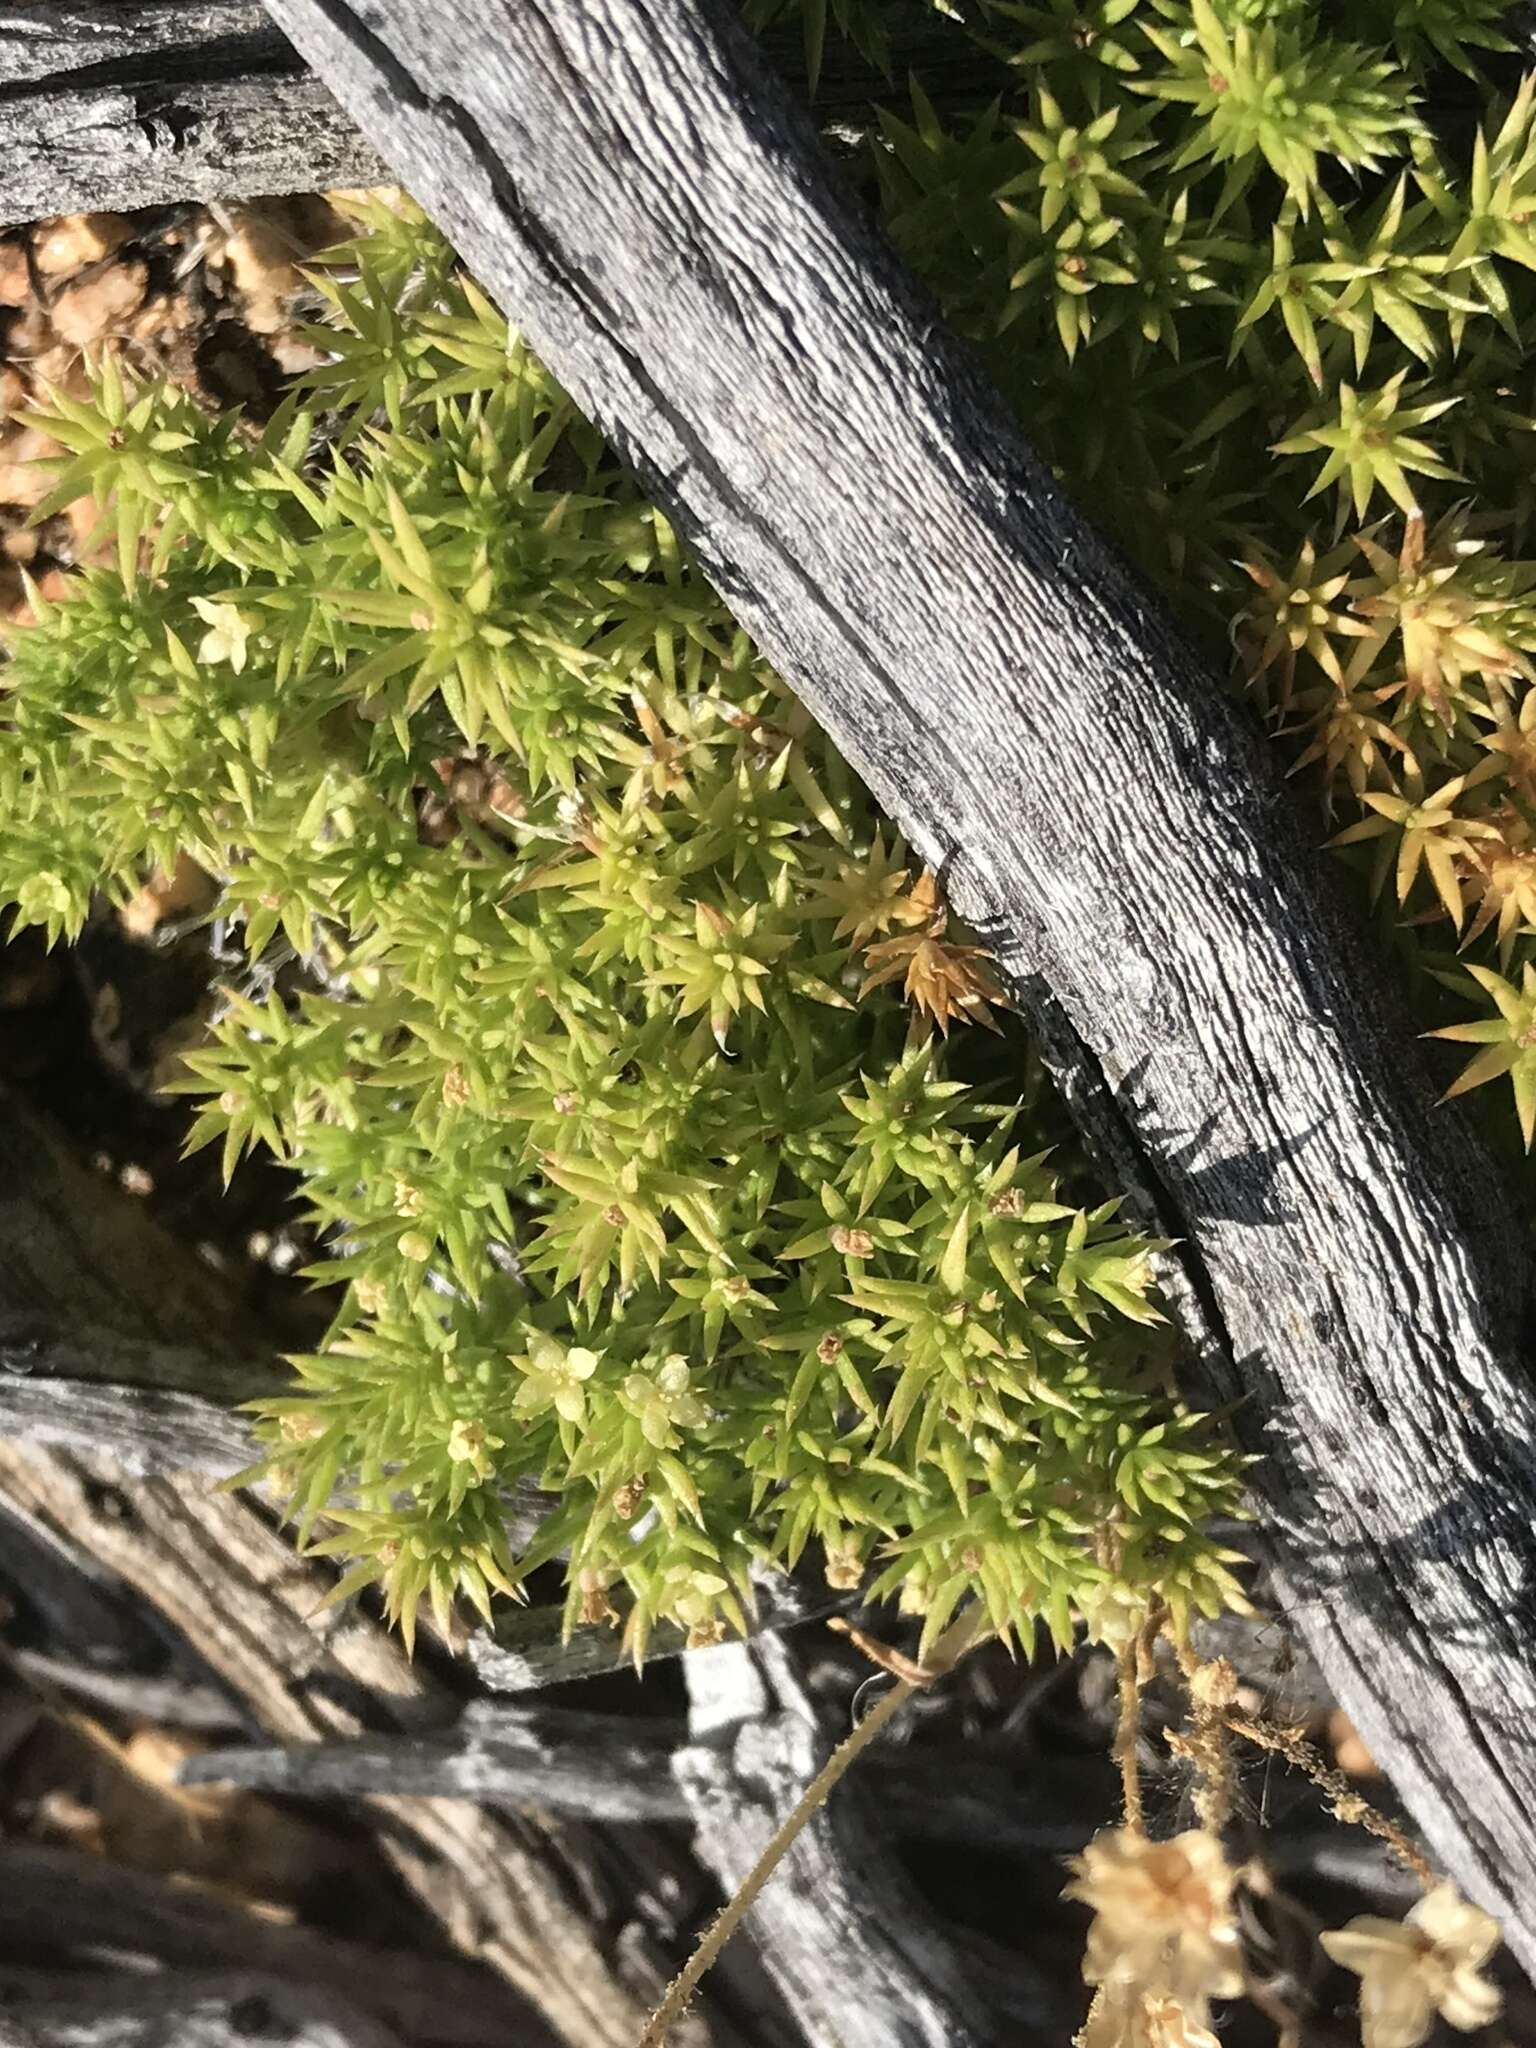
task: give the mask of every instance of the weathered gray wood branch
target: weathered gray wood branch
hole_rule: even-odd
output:
[[[400,2048],[400,2037],[353,2004],[304,1986],[245,1968],[216,1974],[206,1970],[161,1972],[81,1970],[78,1966],[66,1975],[0,1968],[0,2035],[8,2048]]]
[[[391,181],[392,174],[254,0],[22,0],[0,9],[0,226],[66,210],[122,209],[183,200],[220,200]],[[931,100],[981,105],[1013,75],[915,0],[891,0],[892,87],[840,38],[830,37],[817,99],[823,120],[867,122],[869,99],[880,89],[900,90],[910,67],[921,68]],[[804,83],[803,47],[797,22],[772,32],[765,39],[774,61]]]
[[[356,1795],[390,1791],[407,1795],[474,1799],[488,1804],[576,1813],[587,1819],[630,1824],[685,1821],[688,1809],[670,1774],[667,1761],[681,1734],[672,1722],[572,1710],[508,1707],[495,1702],[484,1714],[472,1707],[446,1732],[405,1738],[387,1736],[346,1741],[216,1750],[186,1760],[179,1782],[227,1784],[303,1797]]]
[[[200,1471],[226,1477],[259,1459],[261,1449],[248,1418],[234,1411],[234,1404],[275,1390],[285,1383],[275,1363],[244,1368],[205,1350],[130,1339],[86,1324],[65,1326],[33,1320],[7,1325],[0,1316],[0,1436],[107,1454],[129,1472]]]
[[[669,1720],[490,1702],[473,1703],[450,1729],[441,1732],[273,1747],[226,1747],[188,1758],[179,1771],[182,1784],[227,1784],[299,1797],[364,1795],[384,1791],[421,1796],[470,1798],[494,1805],[566,1813],[593,1820],[638,1823],[687,1821],[691,1811],[672,1765],[686,1732]],[[1063,1856],[1081,1849],[1103,1813],[1113,1809],[1112,1773],[1106,1759],[1090,1757],[1075,1768],[1023,1775],[967,1751],[876,1747],[859,1761],[859,1778],[882,1836],[944,1842],[1029,1858]]]
[[[926,859],[948,865],[952,897],[987,933],[1072,1086],[1078,1110],[1147,1218],[1183,1245],[1169,1276],[1211,1389],[1235,1399],[1290,1597],[1330,1679],[1458,1879],[1500,1915],[1522,1960],[1536,1965],[1536,1545],[1536,1405],[1521,1327],[1531,1288],[1524,1233],[1454,1112],[1441,1110],[1261,743],[1160,606],[1066,502],[975,365],[840,191],[812,129],[719,0],[268,0],[269,9],[585,407],[639,465],[748,628],[809,702]]]
[[[855,1772],[806,1824],[746,1918],[766,1968],[786,1996],[813,2048],[967,2048],[993,2039],[1042,2044],[1065,2040],[1082,2014],[1072,1988],[1011,1953],[999,1959],[980,1938],[956,1939],[928,1910],[878,1830]],[[776,1637],[757,1647],[733,1643],[691,1653],[683,1667],[689,1690],[691,1743],[673,1756],[672,1768],[694,1822],[696,1852],[733,1894],[831,1752],[789,1651]]]
[[[306,69],[292,46],[252,0],[15,0],[7,6],[0,32],[4,88],[18,100],[24,87],[36,88],[68,78],[91,84],[110,82],[133,85],[148,80],[167,85],[197,82],[213,71],[233,75],[299,75]]]
[[[443,2048],[501,2048],[507,2037],[508,2012],[493,1980],[452,1959],[431,1962],[345,1942],[272,1920],[202,1890],[74,1850],[13,1843],[0,1850],[0,1945],[14,1957],[62,1951],[84,1962],[106,1953],[205,1970],[220,1966],[257,1971],[298,1986],[324,1986],[406,2040],[443,2043]]]
[[[382,181],[387,175],[377,156],[258,8],[244,0],[131,0],[120,6],[92,0],[23,0],[0,16],[0,225],[80,209],[123,209],[182,200],[216,200]]]

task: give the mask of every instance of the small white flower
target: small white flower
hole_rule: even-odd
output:
[[[623,1390],[626,1401],[639,1420],[644,1437],[655,1448],[665,1448],[675,1443],[674,1427],[697,1427],[707,1419],[707,1412],[697,1395],[690,1391],[688,1361],[680,1354],[670,1354],[654,1378],[638,1372],[628,1376]]]
[[[471,1464],[478,1478],[484,1479],[493,1475],[494,1467],[489,1453],[504,1446],[504,1440],[488,1433],[482,1421],[458,1418],[451,1426],[448,1443],[448,1455],[453,1462]]]
[[[661,1606],[687,1628],[689,1648],[707,1647],[724,1639],[725,1628],[717,1609],[718,1598],[728,1591],[728,1582],[723,1576],[696,1568],[675,1565],[667,1572],[662,1591]]]
[[[566,1347],[554,1338],[539,1332],[531,1338],[527,1357],[516,1361],[526,1376],[515,1398],[516,1407],[542,1409],[552,1405],[561,1418],[574,1424],[583,1420],[585,1413],[584,1383],[592,1377],[600,1361],[600,1355],[582,1347]]]
[[[194,609],[209,628],[199,644],[197,652],[199,661],[213,665],[227,662],[236,674],[242,673],[247,663],[247,644],[255,628],[255,622],[248,620],[235,606],[198,597],[191,600]]]
[[[1360,2007],[1364,2048],[1417,2048],[1430,2036],[1437,2012],[1455,2029],[1468,2033],[1491,2023],[1502,2009],[1502,1993],[1479,1973],[1502,1938],[1496,1921],[1462,1898],[1454,1886],[1444,1881],[1428,1892],[1401,1922],[1360,1915],[1339,1931],[1322,1934],[1321,1945],[1332,1959],[1361,1977]]]
[[[1106,1645],[1118,1651],[1139,1634],[1147,1619],[1146,1598],[1112,1581],[1084,1586],[1076,1596],[1076,1604],[1086,1626],[1089,1639]]]

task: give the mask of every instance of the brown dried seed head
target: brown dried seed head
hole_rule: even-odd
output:
[[[580,1571],[578,1582],[581,1594],[580,1621],[585,1625],[591,1626],[605,1623],[611,1626],[617,1625],[620,1619],[608,1596],[607,1589],[612,1577],[611,1573],[590,1568]]]
[[[616,1490],[613,1497],[613,1510],[621,1520],[629,1521],[646,1495],[648,1484],[647,1474],[637,1475]]]
[[[1238,1697],[1239,1681],[1233,1666],[1225,1658],[1216,1658],[1195,1668],[1190,1675],[1188,1683],[1191,1696],[1197,1705],[1212,1709],[1223,1709],[1233,1704]]]
[[[498,772],[494,776],[485,794],[484,800],[492,811],[503,818],[519,822],[527,816],[527,804],[523,797],[504,776]]]
[[[825,1564],[825,1579],[829,1587],[839,1590],[853,1590],[861,1584],[863,1577],[863,1565],[858,1555],[848,1552],[828,1552]]]

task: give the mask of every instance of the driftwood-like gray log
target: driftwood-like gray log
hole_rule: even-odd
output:
[[[436,1733],[274,1747],[222,1748],[188,1758],[178,1772],[182,1784],[223,1784],[300,1797],[394,1793],[471,1798],[488,1804],[569,1814],[586,1819],[632,1823],[687,1822],[691,1810],[672,1765],[686,1738],[682,1727],[662,1718],[604,1715],[558,1707],[514,1706],[492,1701],[472,1703],[451,1729]],[[963,1750],[930,1751],[875,1747],[859,1761],[859,1778],[882,1836],[940,1842],[1032,1859],[1064,1856],[1081,1850],[1103,1813],[1113,1809],[1112,1773],[1103,1758],[1089,1757],[1072,1769],[1022,1775]]]
[[[0,1848],[0,1947],[12,1958],[58,1954],[83,1962],[106,1953],[205,1970],[223,1965],[262,1972],[293,1984],[325,1986],[407,2040],[442,2044],[442,2048],[503,2048],[509,2027],[506,2005],[492,1979],[452,1959],[431,1962],[336,1940],[223,1901],[208,1889],[181,1884],[80,1851],[13,1843]]]
[[[67,1976],[0,1968],[0,2040],[6,2048],[399,2048],[400,2037],[354,2004],[247,1968],[214,1975],[206,1971],[144,1973],[74,1969]]]
[[[1531,1276],[1523,1234],[1488,1164],[1431,1088],[1260,739],[1156,601],[1068,504],[973,361],[838,187],[811,125],[719,0],[267,0],[271,12],[583,406],[635,461],[742,619],[989,939],[1072,1085],[1076,1107],[1145,1218],[1181,1244],[1168,1276],[1210,1389],[1234,1399],[1292,1604],[1340,1698],[1411,1803],[1445,1866],[1504,1922],[1521,1960],[1536,1965],[1536,1402],[1523,1339]]]
[[[129,0],[129,4],[81,4],[81,0],[25,0],[0,14],[0,225],[80,209],[123,209],[182,200],[215,200],[380,182],[388,176],[376,155],[259,9],[243,0]]]
[[[394,176],[253,0],[14,0],[0,10],[0,225],[70,210],[130,208],[183,200],[217,200],[386,182]],[[1012,75],[918,0],[892,0],[887,27],[893,82],[918,67],[934,104],[980,106]],[[841,39],[830,38],[816,100],[824,122],[867,121],[870,98],[889,83]],[[767,47],[789,75],[805,82],[803,49],[798,22],[768,33]]]

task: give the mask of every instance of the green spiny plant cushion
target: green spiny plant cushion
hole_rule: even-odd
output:
[[[109,361],[94,404],[58,400],[48,426],[75,453],[53,497],[110,496],[120,566],[91,572],[15,640],[4,750],[3,893],[55,935],[77,930],[90,899],[189,853],[216,877],[251,958],[183,1085],[204,1098],[191,1143],[264,1144],[291,1162],[349,1288],[329,1339],[269,1414],[275,1469],[308,1532],[324,1510],[353,1588],[377,1577],[407,1629],[421,1595],[476,1603],[569,1546],[571,1613],[599,1617],[622,1579],[636,1651],[659,1615],[705,1638],[740,1615],[753,1557],[795,1562],[813,1540],[834,1583],[856,1585],[870,1564],[937,1628],[973,1589],[1001,1627],[1046,1615],[1060,1636],[1125,1586],[1213,1607],[1228,1583],[1204,1522],[1234,1499],[1234,1462],[1172,1398],[1143,1245],[1101,1205],[1063,1203],[1042,1145],[1041,1079],[1017,1030],[987,1038],[999,993],[847,769],[745,641],[662,521],[414,210],[380,208],[328,280],[334,358],[259,436],[166,390],[130,400]],[[503,1530],[509,1489],[532,1478],[558,1497],[531,1553],[514,1557]]]
[[[15,636],[0,757],[0,895],[55,936],[186,853],[207,867],[250,955],[186,1084],[204,1100],[193,1138],[289,1158],[348,1290],[333,1332],[268,1417],[276,1481],[407,1626],[421,1597],[475,1601],[568,1550],[571,1616],[601,1617],[624,1581],[635,1648],[662,1615],[707,1638],[740,1618],[749,1561],[817,1550],[837,1584],[868,1570],[938,1629],[971,1590],[998,1624],[1118,1634],[1155,1592],[1181,1613],[1232,1591],[1210,1524],[1236,1503],[1240,1461],[1178,1402],[1148,1286],[1149,1255],[1090,1184],[997,987],[852,775],[742,637],[658,515],[411,209],[376,208],[326,280],[330,361],[259,435],[168,392],[129,394],[109,361],[94,405],[60,400],[40,418],[74,453],[51,502],[107,501],[119,558]],[[863,163],[892,238],[981,347],[1056,470],[1256,691],[1320,816],[1360,868],[1425,1019],[1482,1045],[1462,1083],[1511,1073],[1526,1137],[1536,1116],[1533,568],[1518,557],[1529,515],[1532,91],[1489,86],[1503,8],[1476,0],[1370,0],[1338,34],[1314,7],[1173,0],[966,6],[967,32],[1018,62],[1015,98],[947,128],[914,85],[910,111],[874,116]],[[514,1557],[504,1535],[508,1489],[531,1477],[554,1496],[534,1548]],[[877,23],[852,1],[807,9],[810,36],[851,31],[878,57]],[[1497,1104],[1489,1135],[1518,1155],[1515,1121]]]

